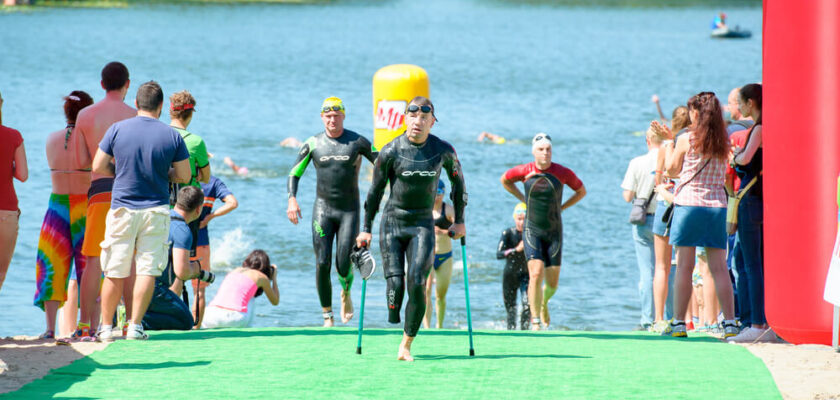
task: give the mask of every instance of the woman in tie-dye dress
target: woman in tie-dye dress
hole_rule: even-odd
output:
[[[72,267],[75,261],[75,275],[79,281],[85,266],[85,258],[80,252],[84,236],[87,201],[87,192],[90,185],[90,171],[91,157],[88,153],[83,137],[74,131],[74,122],[79,111],[93,102],[87,92],[75,91],[64,98],[64,110],[67,122],[66,127],[49,135],[46,146],[46,155],[51,172],[52,190],[48,207],[41,230],[38,247],[36,269],[36,292],[34,298],[34,304],[46,312],[46,329],[41,338],[50,339],[55,338],[56,313],[67,299],[67,289]]]

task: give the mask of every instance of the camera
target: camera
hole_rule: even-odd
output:
[[[205,282],[209,284],[213,283],[215,279],[215,275],[211,272],[203,270],[200,270],[198,278],[200,281]]]

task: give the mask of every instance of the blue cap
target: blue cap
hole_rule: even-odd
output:
[[[437,195],[441,195],[445,194],[446,185],[445,184],[442,180],[438,180],[437,193]]]

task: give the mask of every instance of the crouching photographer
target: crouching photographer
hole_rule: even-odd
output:
[[[188,224],[199,217],[204,200],[203,191],[193,186],[185,186],[178,191],[176,204],[170,213],[169,248],[169,260],[166,268],[160,276],[156,278],[153,296],[142,323],[145,330],[188,330],[193,328],[194,324],[193,316],[186,301],[180,297],[184,289],[184,282],[193,279],[198,279],[204,282],[212,283],[215,277],[212,273],[200,269],[199,260],[190,262],[190,252],[194,238]]]

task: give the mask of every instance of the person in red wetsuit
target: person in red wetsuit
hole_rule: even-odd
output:
[[[559,164],[552,162],[552,145],[550,136],[544,133],[538,133],[532,141],[533,162],[517,166],[508,170],[501,178],[501,182],[505,189],[527,205],[526,219],[523,234],[523,240],[529,273],[528,298],[532,317],[531,330],[539,330],[541,326],[547,328],[550,322],[547,304],[557,289],[562,255],[562,211],[577,203],[586,195],[585,187],[573,171]],[[563,203],[563,190],[564,184],[576,192]],[[524,183],[525,195],[515,186],[516,181]],[[543,281],[544,276],[546,283],[543,288]]]

